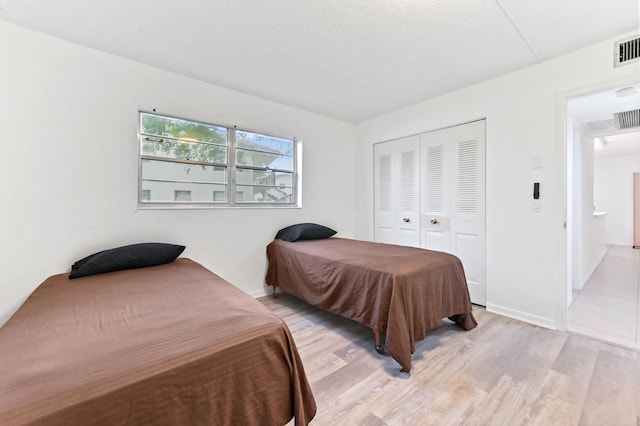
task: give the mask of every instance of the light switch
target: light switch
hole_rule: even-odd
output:
[[[542,167],[542,157],[533,157],[532,160],[532,168],[535,169],[541,169]]]
[[[540,212],[541,210],[541,202],[538,198],[537,200],[533,200],[532,209],[532,211],[536,212]]]

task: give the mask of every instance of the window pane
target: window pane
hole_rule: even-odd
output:
[[[281,186],[285,186],[289,187],[293,186],[293,174],[286,172],[277,172],[248,169],[242,169],[238,168],[236,173],[237,183],[240,184],[266,185]]]
[[[174,201],[179,202],[190,202],[191,200],[191,191],[189,190],[175,190],[174,193]]]
[[[254,186],[236,185],[237,194],[236,197],[236,202],[268,203],[290,203],[294,201],[292,196],[293,192],[291,187],[274,187]]]
[[[236,149],[236,163],[239,165],[243,165],[268,168],[272,169],[293,170],[293,156],[280,155],[262,152],[248,151],[241,149]]]
[[[225,128],[191,121],[145,113],[140,113],[140,122],[141,133],[149,135],[162,136],[185,139],[193,141],[209,142],[224,145],[227,143],[227,129]]]
[[[236,146],[251,149],[284,154],[293,155],[294,144],[293,140],[274,137],[257,134],[244,131],[236,131]]]
[[[162,139],[162,143],[157,139],[148,137],[143,135],[141,141],[142,147],[141,151],[143,155],[180,159],[205,162],[227,163],[227,148],[213,145],[202,144],[193,142],[187,142],[171,139]]]
[[[148,191],[149,197],[140,201],[143,203],[173,203],[177,202],[192,203],[225,203],[226,199],[220,200],[216,200],[214,194],[219,193],[225,194],[226,189],[225,185],[219,184],[178,183],[174,182],[168,182],[148,181],[142,180],[142,191]]]
[[[226,183],[226,167],[172,162],[142,159],[142,180],[149,180],[174,181],[186,181],[216,183]]]

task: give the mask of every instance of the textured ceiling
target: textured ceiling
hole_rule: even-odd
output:
[[[638,28],[638,0],[275,0],[0,0],[0,19],[71,41],[229,88],[350,122],[356,122],[506,73]]]

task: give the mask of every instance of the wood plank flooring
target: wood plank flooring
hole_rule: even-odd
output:
[[[622,246],[612,246],[594,272],[581,291],[575,291],[574,300],[569,310],[568,327],[570,331],[605,341],[631,348],[640,349],[640,250]]]
[[[465,331],[445,319],[442,326],[417,343],[410,374],[404,373],[392,357],[375,353],[373,332],[354,322],[312,307],[287,294],[280,294],[279,298],[264,297],[259,300],[287,323],[294,337],[318,405],[318,411],[311,425],[621,425],[640,425],[640,362],[637,352],[576,335],[549,330],[477,309],[473,312],[479,324],[474,330]]]

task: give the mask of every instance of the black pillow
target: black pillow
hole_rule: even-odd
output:
[[[171,262],[177,258],[184,250],[186,246],[160,243],[140,243],[116,248],[95,253],[77,261],[72,265],[69,279],[127,269],[133,269],[151,266],[159,265]]]
[[[290,242],[294,242],[298,240],[312,240],[329,238],[337,233],[335,230],[324,226],[313,223],[302,223],[298,224],[292,225],[278,231],[274,239],[279,239]]]

